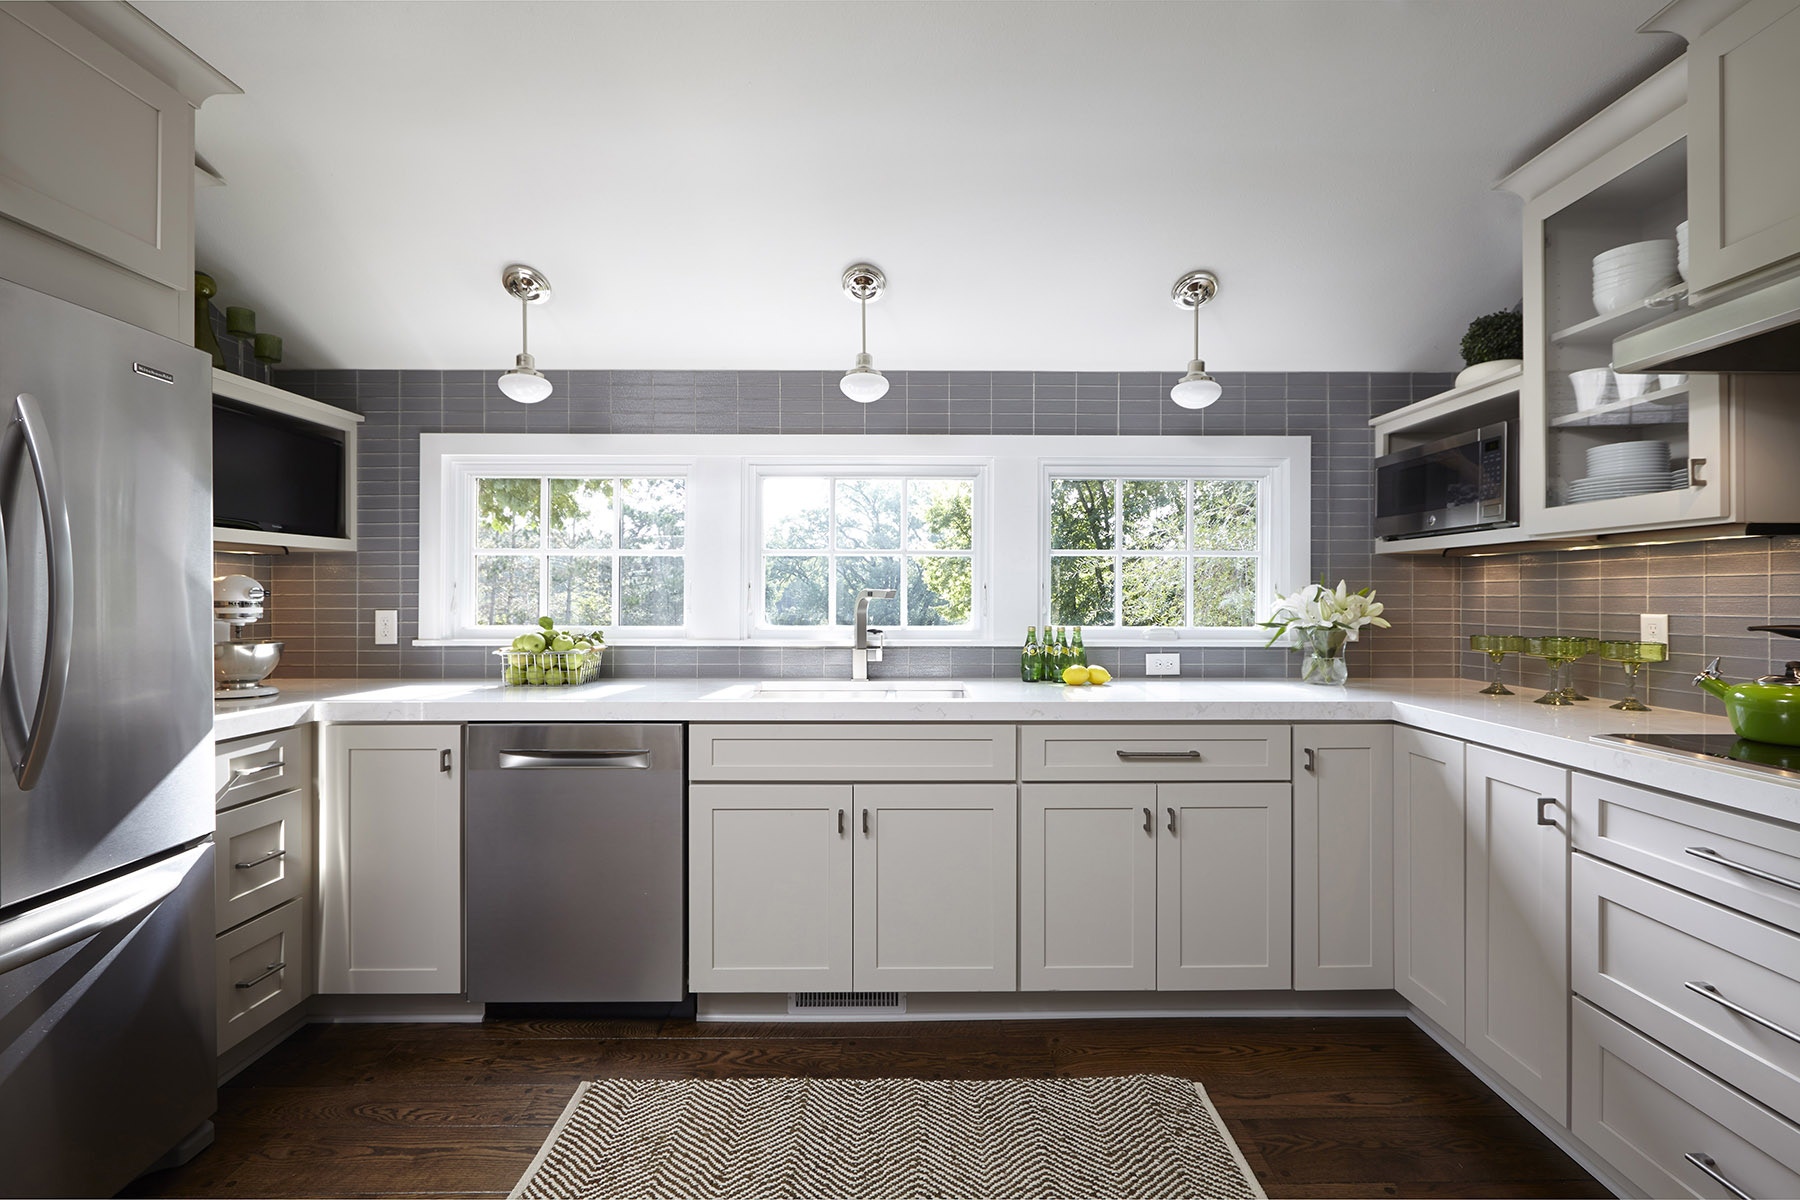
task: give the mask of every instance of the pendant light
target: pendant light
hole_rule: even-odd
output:
[[[548,300],[551,289],[546,276],[532,267],[516,264],[505,268],[502,279],[505,290],[521,301],[521,350],[514,367],[499,377],[498,385],[502,393],[512,400],[524,404],[536,404],[547,398],[553,390],[551,382],[535,368],[535,361],[528,351],[528,314],[530,305],[543,303]]]
[[[1175,404],[1186,409],[1203,409],[1218,400],[1223,389],[1205,370],[1205,365],[1199,356],[1199,308],[1217,295],[1218,279],[1210,272],[1198,270],[1186,274],[1177,280],[1172,291],[1172,298],[1177,306],[1192,309],[1194,313],[1194,356],[1188,365],[1188,373],[1173,386],[1170,395]]]
[[[840,380],[840,389],[846,397],[858,403],[867,404],[879,400],[889,390],[889,382],[873,365],[867,347],[866,306],[868,302],[879,299],[885,289],[885,277],[879,269],[867,263],[860,263],[847,268],[841,280],[846,296],[859,302],[861,310],[862,347],[853,367]]]

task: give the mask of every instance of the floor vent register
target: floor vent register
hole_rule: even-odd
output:
[[[897,992],[798,992],[788,994],[788,1013],[811,1015],[883,1015],[904,1014],[906,1010],[906,994]]]

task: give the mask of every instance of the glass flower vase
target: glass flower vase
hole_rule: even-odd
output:
[[[1302,650],[1302,681],[1323,686],[1341,686],[1347,681],[1347,665],[1345,654],[1347,630],[1327,628],[1295,628],[1296,645]]]

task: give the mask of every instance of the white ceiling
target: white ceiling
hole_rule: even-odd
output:
[[[540,368],[815,368],[847,365],[856,348],[856,308],[837,288],[843,267],[865,257],[889,273],[890,294],[869,309],[871,352],[885,369],[1181,370],[1189,355],[1190,319],[1167,299],[1174,278],[1195,266],[1218,272],[1222,292],[1202,315],[1203,353],[1214,371],[1451,369],[1465,323],[1519,298],[1518,202],[1490,184],[1678,52],[1675,38],[1633,32],[1664,0],[1234,0],[1146,3],[939,2],[509,3],[137,0],[139,8],[239,84],[246,94],[210,99],[198,115],[199,153],[229,184],[199,194],[199,264],[220,279],[222,300],[255,306],[263,328],[285,334],[289,366],[501,369],[517,349],[517,306],[498,284],[503,265],[522,260],[546,272],[557,294],[531,317]]]

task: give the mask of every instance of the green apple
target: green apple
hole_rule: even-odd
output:
[[[543,672],[543,682],[549,686],[560,686],[567,682],[567,675],[562,669],[552,668]]]
[[[519,635],[512,641],[511,650],[533,653],[542,651],[546,644],[544,635],[533,632]]]
[[[515,686],[523,685],[526,681],[526,671],[518,667],[508,667],[505,671],[504,677],[506,685]]]
[[[534,685],[541,685],[544,681],[545,673],[541,667],[534,665],[526,670],[525,675],[528,683]]]
[[[558,633],[551,642],[549,648],[554,651],[565,652],[573,650],[576,645],[575,640],[565,633]]]

